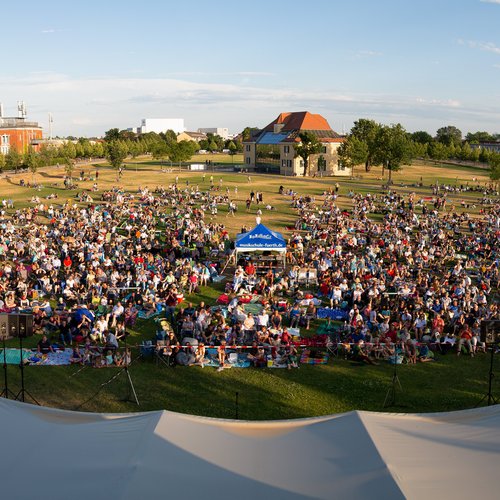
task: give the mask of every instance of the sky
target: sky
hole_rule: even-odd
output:
[[[16,116],[19,99],[26,103],[29,120],[39,121],[47,133],[49,112],[53,117],[53,135],[102,136],[109,128],[139,127],[142,118],[184,118],[188,131],[204,127],[228,127],[233,134],[248,126],[264,127],[283,111],[308,111],[323,115],[337,133],[348,132],[357,118],[369,118],[385,124],[400,123],[409,131],[425,130],[433,135],[440,126],[455,125],[465,133],[481,130],[500,134],[500,0],[257,0],[250,1],[90,0],[83,2],[25,0],[21,2],[5,2],[1,9],[2,55],[0,59],[0,96],[5,116]]]

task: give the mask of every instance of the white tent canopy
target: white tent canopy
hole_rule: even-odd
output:
[[[499,497],[497,481],[500,459],[500,406],[440,414],[401,415],[365,412],[355,412],[318,418],[287,421],[259,422],[218,420],[163,411],[134,414],[112,415],[70,412],[33,406],[0,398],[2,494],[4,498],[100,499],[179,498],[255,499],[334,498],[441,498],[468,499],[479,496],[483,499]]]

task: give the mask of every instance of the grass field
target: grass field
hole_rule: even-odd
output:
[[[141,406],[121,401],[127,393],[126,377],[122,373],[114,382],[100,387],[119,370],[111,368],[97,370],[87,368],[75,375],[76,367],[27,367],[25,371],[27,388],[42,404],[68,409],[120,412],[144,410],[166,409],[202,415],[231,418],[235,416],[235,396],[239,394],[239,418],[264,419],[305,417],[358,409],[380,411],[393,374],[391,365],[362,366],[334,357],[327,366],[305,366],[293,371],[274,369],[232,369],[217,373],[214,369],[197,367],[169,369],[150,360],[141,359],[134,362],[131,371]],[[334,178],[308,179],[252,174],[250,184],[246,174],[207,172],[205,182],[201,172],[162,172],[160,163],[148,160],[129,165],[119,183],[123,189],[135,193],[139,186],[151,188],[171,183],[178,175],[180,183],[208,187],[211,174],[216,186],[222,178],[222,192],[228,187],[231,197],[238,201],[237,217],[226,217],[226,209],[220,209],[217,219],[226,225],[233,237],[245,223],[249,228],[255,224],[255,210],[245,213],[244,202],[251,189],[263,191],[265,202],[274,206],[276,211],[264,211],[263,222],[273,228],[284,232],[285,225],[293,224],[295,213],[289,206],[289,198],[277,194],[280,184],[301,193],[315,196],[320,203],[322,192],[340,182],[339,204],[347,208],[351,201],[345,196],[349,190],[377,193],[381,192],[380,168],[368,173],[359,171],[355,180]],[[397,407],[390,410],[409,412],[454,410],[474,406],[487,390],[488,356],[480,355],[472,359],[447,354],[434,363],[398,366],[398,374],[404,391],[397,393]],[[394,189],[400,192],[416,192],[418,196],[429,196],[431,185],[437,181],[451,185],[471,183],[473,178],[483,184],[489,181],[485,170],[462,167],[441,167],[419,164],[406,167],[393,175]],[[92,186],[93,180],[78,182],[76,190],[63,189],[63,169],[50,168],[35,174],[34,181],[43,185],[39,190],[19,186],[19,179],[31,180],[31,174],[20,174],[0,179],[1,197],[14,199],[16,209],[28,206],[33,195],[43,198],[52,193],[57,194],[57,199],[43,202],[59,205]],[[99,170],[99,192],[93,194],[97,202],[101,193],[117,185],[116,172],[104,164],[76,167],[75,176],[82,168],[87,176]],[[133,344],[153,337],[154,323],[139,321],[132,333]],[[220,292],[220,287],[202,289],[200,295],[186,298],[196,303],[202,300],[212,302]],[[450,201],[458,205],[463,198],[472,202],[481,197],[479,193],[450,194]],[[10,365],[8,370],[11,389],[19,390],[19,368]],[[223,158],[218,154],[216,162],[238,163],[238,158]],[[202,163],[211,156],[204,155],[194,161]],[[34,346],[38,339],[29,338],[26,345]],[[494,380],[494,390],[498,396],[500,383]],[[17,344],[14,339],[7,343],[14,348]],[[414,187],[422,179],[424,188]],[[477,214],[478,208],[471,211]]]

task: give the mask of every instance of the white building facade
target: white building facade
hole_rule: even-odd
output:
[[[228,128],[215,127],[213,128],[199,128],[198,131],[200,133],[217,135],[221,137],[225,140],[229,139],[229,133]]]

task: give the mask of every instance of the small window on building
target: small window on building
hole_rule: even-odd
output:
[[[288,146],[284,146],[284,153],[289,153],[290,151],[290,146],[286,145]]]
[[[322,156],[321,155],[318,159],[318,172],[326,172],[326,167],[327,163],[324,157]]]
[[[250,164],[251,162],[251,158],[250,157],[246,157],[246,164]]]
[[[250,145],[246,145],[246,150],[245,148],[246,152],[250,152],[250,147],[251,149]]]
[[[328,147],[324,146],[323,145],[321,153],[322,152],[324,154],[328,153],[327,152],[327,148]]]

